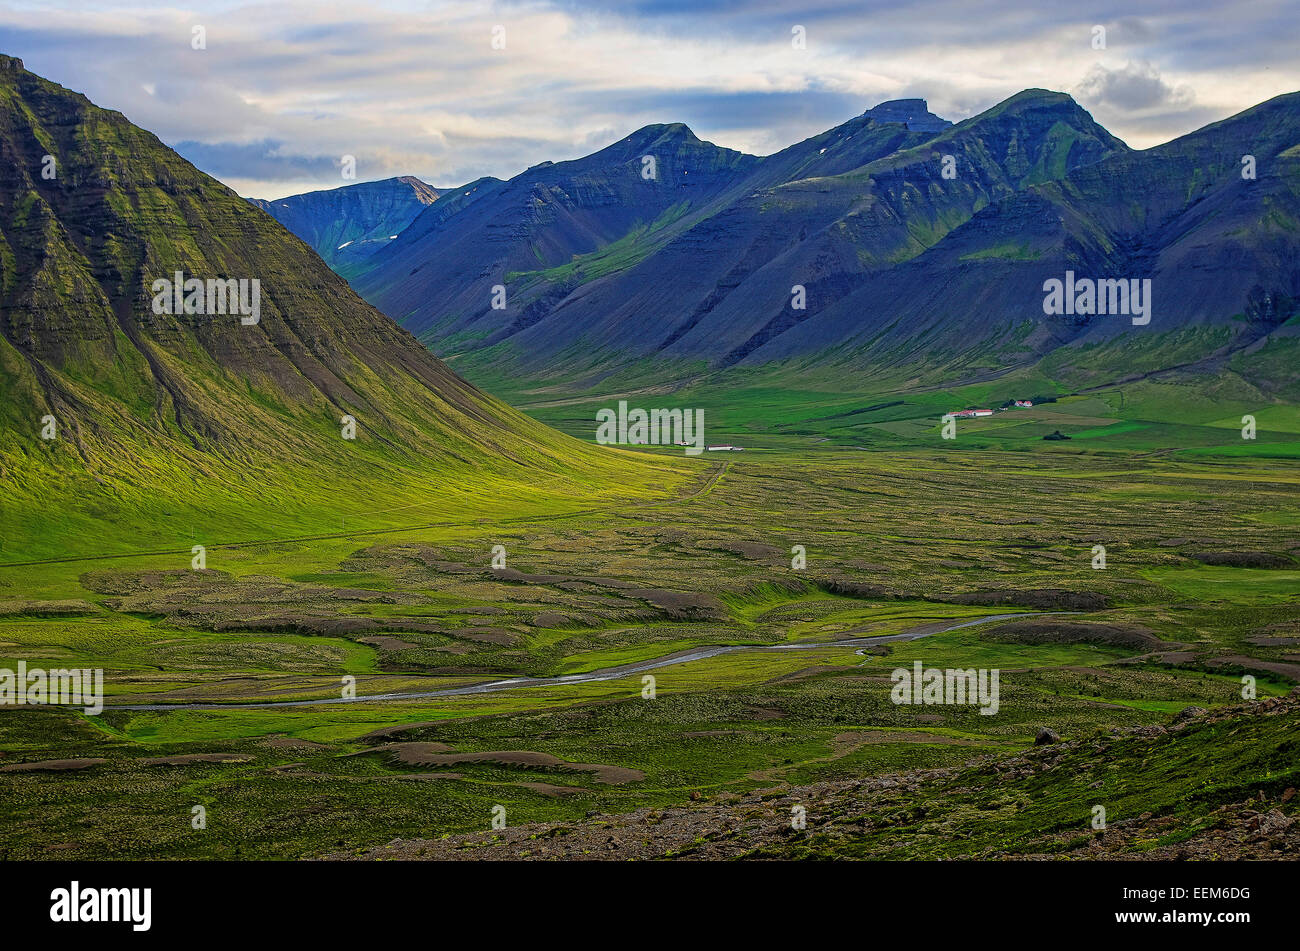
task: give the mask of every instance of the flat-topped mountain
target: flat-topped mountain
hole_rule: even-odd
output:
[[[904,124],[910,131],[923,132],[939,132],[951,125],[950,121],[942,118],[930,112],[926,100],[917,98],[886,101],[866,111],[863,115],[878,122],[895,122]]]

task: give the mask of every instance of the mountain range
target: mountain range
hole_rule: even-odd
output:
[[[1064,93],[1030,89],[956,125],[930,113],[924,100],[894,100],[773,155],[758,158],[701,141],[683,124],[649,126],[583,159],[536,165],[508,181],[486,179],[446,192],[392,239],[344,271],[360,294],[470,376],[512,376],[584,390],[626,372],[663,380],[758,366],[852,367],[945,385],[1048,362],[1057,369],[1084,362],[1092,374],[1123,376],[1135,351],[1146,369],[1173,367],[1291,344],[1300,286],[1300,94],[1284,95],[1154,149],[1132,151]],[[1045,282],[1068,274],[1091,280],[1151,281],[1151,322],[1137,327],[1123,315],[1044,312]]]

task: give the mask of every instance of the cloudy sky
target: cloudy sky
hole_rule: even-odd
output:
[[[483,175],[509,177],[536,163],[584,155],[652,122],[683,121],[707,141],[757,154],[770,153],[850,118],[885,99],[924,97],[934,112],[957,122],[1029,86],[1070,92],[1106,127],[1136,148],[1150,147],[1284,92],[1300,90],[1296,0],[1257,0],[1229,7],[1206,0],[1053,3],[976,0],[593,0],[419,0],[278,0],[261,4],[196,0],[192,4],[87,0],[0,1],[0,51],[24,58],[26,67],[125,115],[246,196],[272,198],[342,184],[341,157],[355,156],[357,181],[412,173],[436,185],[455,185]],[[1105,27],[1104,48],[1094,48],[1097,26]],[[194,49],[199,26],[207,48]]]

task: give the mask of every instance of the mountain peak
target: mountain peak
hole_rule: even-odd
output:
[[[1101,157],[1103,152],[1129,151],[1128,146],[1095,121],[1092,116],[1067,93],[1037,88],[1030,88],[1018,92],[987,110],[960,123],[955,129],[963,129],[973,125],[1010,123],[1014,125],[1027,123],[1041,131],[1049,129],[1056,123],[1063,122],[1089,137],[1100,150],[1084,161],[1076,143],[1070,149],[1073,164],[1087,164]]]
[[[1073,98],[1067,93],[1039,88],[1027,88],[1007,98],[1001,105],[1005,107],[1016,106],[1045,106],[1065,104],[1077,104]]]
[[[273,201],[250,200],[311,246],[335,270],[342,273],[389,242],[443,193],[416,177],[407,175],[349,185],[291,196]]]
[[[603,149],[582,158],[559,163],[553,168],[563,170],[592,163],[597,167],[607,167],[610,163],[621,165],[629,161],[640,162],[646,154],[657,154],[661,163],[670,154],[688,163],[690,175],[695,175],[707,169],[712,173],[735,165],[756,162],[755,157],[702,140],[683,122],[651,124],[641,127]]]
[[[693,131],[685,123],[679,122],[646,125],[632,134],[627,138],[651,142],[667,140],[677,142],[688,142],[692,143],[700,141]]]
[[[927,100],[919,98],[886,101],[866,111],[863,116],[879,122],[904,124],[909,131],[930,132],[940,132],[953,124],[949,121],[929,112]]]

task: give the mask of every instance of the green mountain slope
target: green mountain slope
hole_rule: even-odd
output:
[[[1138,378],[1143,374],[1196,365],[1202,375],[1221,373],[1226,361],[1265,389],[1289,388],[1266,359],[1248,359],[1267,347],[1293,348],[1300,291],[1300,154],[1300,93],[1277,98],[1144,153],[1121,152],[1006,196],[984,208],[926,252],[890,271],[868,275],[861,286],[754,356],[756,361],[776,361],[840,345],[856,351],[860,366],[925,368],[928,383],[951,384],[1045,360],[1043,370],[1069,386],[1088,387]],[[1044,281],[1063,278],[1068,270],[1083,279],[1148,280],[1152,298],[1147,324],[1137,325],[1126,315],[1098,314],[1044,315]],[[1244,177],[1241,158],[1249,153],[1257,161],[1255,178]]]
[[[196,535],[226,541],[427,519],[435,515],[589,500],[602,484],[618,484],[629,494],[672,475],[568,439],[515,412],[458,378],[405,331],[356,297],[313,251],[273,220],[120,116],[24,70],[19,60],[0,59],[0,459],[3,517],[0,561],[76,552],[96,553],[175,545]],[[154,281],[183,278],[247,280],[259,282],[260,313],[255,323],[229,313],[156,313]],[[121,538],[105,528],[105,516],[122,525]],[[355,420],[355,438],[345,438],[344,416]]]

